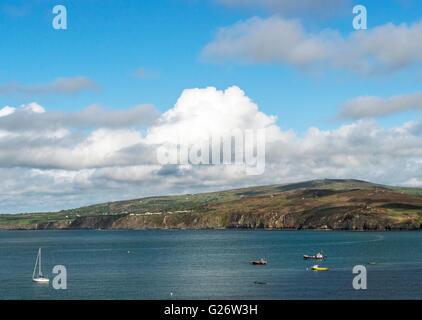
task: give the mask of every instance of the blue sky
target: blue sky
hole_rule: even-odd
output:
[[[118,0],[3,0],[0,5],[0,142],[3,151],[0,155],[0,213],[64,209],[97,202],[150,195],[214,190],[255,184],[280,183],[324,177],[361,179],[399,185],[422,186],[422,148],[419,129],[422,105],[422,44],[422,4],[419,0],[349,1],[322,0],[314,10],[302,5],[309,0],[162,0],[156,1]],[[154,164],[145,170],[151,155],[143,152],[134,163],[127,156],[127,151],[157,143],[172,127],[208,126],[206,116],[191,118],[205,103],[214,106],[216,100],[223,104],[215,108],[217,114],[231,107],[234,113],[217,118],[203,110],[215,123],[239,124],[239,115],[249,121],[241,125],[257,127],[260,123],[272,128],[271,144],[267,152],[267,166],[272,170],[258,179],[216,170],[213,174],[200,168],[174,170],[174,175],[164,178]],[[354,30],[352,9],[357,3],[367,8],[367,30]],[[59,4],[67,8],[67,30],[54,30],[52,8]],[[233,104],[233,97],[224,91],[233,85],[241,89],[233,93],[239,104]],[[244,97],[250,98],[264,115],[260,115]],[[165,115],[168,110],[178,116],[173,119]],[[178,108],[174,107],[180,97],[185,98]],[[281,24],[291,31],[278,30]],[[198,93],[184,90],[198,88]],[[68,88],[74,85],[79,88],[73,91]],[[148,127],[154,134],[145,134]],[[205,90],[214,86],[217,91]]]
[[[338,103],[346,99],[361,95],[375,95],[384,96],[416,92],[422,83],[413,70],[404,71],[397,74],[373,78],[367,78],[339,72],[306,73],[283,64],[246,65],[231,63],[210,63],[198,59],[204,46],[211,41],[218,29],[253,16],[267,17],[273,14],[260,8],[243,9],[228,7],[212,1],[167,0],[157,1],[118,1],[62,1],[68,12],[68,30],[54,30],[51,26],[53,15],[51,11],[58,1],[2,1],[3,8],[0,32],[2,47],[0,54],[0,83],[16,82],[20,84],[47,83],[59,77],[85,76],[90,78],[100,86],[100,90],[66,97],[55,96],[37,97],[37,102],[49,110],[78,110],[96,102],[111,108],[126,108],[143,103],[153,103],[161,112],[171,108],[181,93],[186,88],[213,86],[222,89],[232,85],[238,85],[256,102],[264,112],[278,116],[280,125],[302,131],[313,125],[323,128],[331,128],[336,125],[330,121]],[[368,28],[391,22],[398,24],[418,22],[421,18],[419,1],[388,1],[367,1],[368,19]],[[347,6],[349,10],[342,11],[340,15],[332,17],[320,17],[320,12],[308,13],[302,17],[304,25],[310,29],[333,28],[345,35],[353,32],[352,23],[353,15],[351,7],[358,1]],[[0,105],[16,105],[33,101],[35,97],[9,96],[0,96]],[[150,78],[137,78],[130,75],[141,67],[154,76]],[[394,124],[394,119],[388,119],[384,124],[390,126]],[[16,8],[19,13],[12,14],[10,8]],[[415,114],[407,114],[408,119]]]

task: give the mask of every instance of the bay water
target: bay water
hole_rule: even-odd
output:
[[[84,231],[45,230],[41,231],[0,231],[0,299],[422,299],[422,231],[363,232],[331,231],[263,231],[241,230],[154,230],[108,231],[94,230]],[[34,283],[31,279],[38,247],[42,248],[43,273],[51,279],[49,284]],[[55,265],[64,265],[67,271],[67,290],[54,290],[52,282],[55,275],[51,271]],[[352,271],[355,265],[364,265],[367,271],[367,290],[355,290],[351,282],[355,276]],[[318,262],[302,259],[303,254],[313,255],[321,251],[328,257],[325,261]],[[264,266],[252,265],[250,261],[265,258],[269,264]],[[311,266],[317,263],[330,271],[311,271]]]

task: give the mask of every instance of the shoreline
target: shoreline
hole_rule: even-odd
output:
[[[376,232],[405,232],[410,231],[415,232],[422,231],[422,228],[414,229],[369,229],[365,230],[355,229],[286,229],[264,228],[151,228],[129,229],[63,229],[58,228],[46,229],[38,229],[34,228],[28,229],[21,228],[13,229],[6,229],[0,228],[0,232],[5,231],[5,232],[10,231],[73,231],[240,231],[264,231],[268,232],[272,231],[277,232],[291,232],[295,231],[306,232],[314,232],[312,231],[321,232]]]

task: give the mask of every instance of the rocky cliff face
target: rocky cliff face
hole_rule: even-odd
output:
[[[339,214],[334,217],[327,217],[321,220],[315,217],[305,219],[297,214],[279,214],[275,213],[265,214],[233,214],[228,217],[221,217],[208,214],[190,214],[181,214],[177,217],[174,217],[170,214],[163,214],[159,216],[113,216],[81,217],[69,224],[61,223],[52,223],[31,225],[21,229],[68,229],[72,230],[87,229],[118,230],[157,229],[231,229],[235,228],[244,229],[264,229],[297,230],[315,229],[322,230],[411,230],[422,229],[419,221],[411,218],[401,221],[395,221],[377,216],[367,213],[356,214],[348,213]]]
[[[255,229],[303,230],[308,229],[333,230],[414,230],[422,228],[419,220],[410,218],[403,221],[396,221],[365,213],[355,214],[349,213],[339,214],[335,216],[322,219],[315,217],[304,219],[298,214],[288,214],[271,213],[267,214],[233,214],[228,217],[221,218],[207,214],[185,214],[176,218],[166,215],[152,219],[148,216],[140,217],[127,216],[115,220],[109,229],[227,229],[232,228]]]

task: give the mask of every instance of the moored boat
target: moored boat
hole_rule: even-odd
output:
[[[319,267],[319,265],[313,265],[311,269],[315,271],[325,271],[329,270],[328,267]]]
[[[257,261],[252,261],[251,263],[255,265],[265,265],[268,263],[263,259],[261,259]]]
[[[317,253],[317,254],[313,256],[305,255],[304,254],[303,259],[307,260],[309,259],[320,260],[324,260],[325,258],[325,256],[323,254],[319,253]]]
[[[39,248],[35,264],[33,273],[32,278],[33,281],[39,283],[48,283],[49,281],[49,279],[44,276],[43,276],[41,268],[41,248]],[[38,267],[38,274],[36,277],[35,273],[36,275],[37,265]]]

